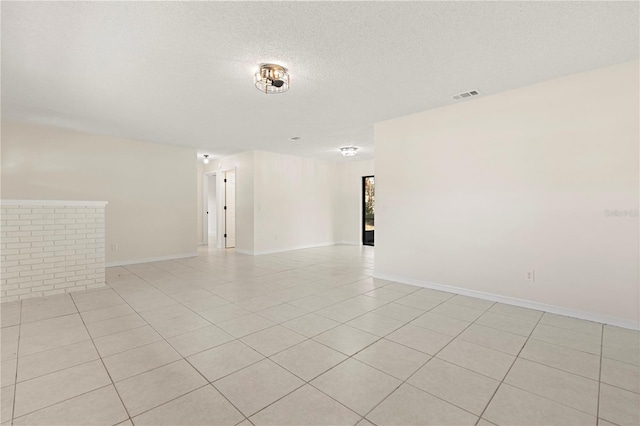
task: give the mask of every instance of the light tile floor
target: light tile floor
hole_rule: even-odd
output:
[[[640,425],[640,333],[600,324],[372,278],[373,249],[367,247],[335,246],[253,257],[226,251],[202,249],[197,258],[109,268],[107,288],[2,305],[1,424],[30,425],[132,425],[419,425]]]

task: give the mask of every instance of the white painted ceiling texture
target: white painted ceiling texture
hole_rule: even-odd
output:
[[[478,88],[483,96],[558,77],[636,59],[639,55],[639,2],[197,2],[3,2],[2,7],[2,113],[11,119],[147,141],[188,146],[219,156],[256,149],[341,161],[337,148],[351,144],[361,148],[359,159],[373,157],[373,123],[453,103],[452,95]],[[266,95],[253,88],[253,75],[261,62],[274,62],[290,68],[292,86],[286,94]]]

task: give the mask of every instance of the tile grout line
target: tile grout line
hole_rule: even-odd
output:
[[[251,333],[247,335],[225,343],[223,344],[230,343],[233,341],[237,341],[245,345],[250,348],[250,349],[255,351],[264,357],[264,358],[240,369],[230,373],[222,377],[216,379],[215,381],[217,381],[222,380],[222,379],[249,367],[265,360],[266,359],[268,359],[275,364],[287,371],[300,379],[303,383],[301,386],[297,387],[290,392],[284,395],[266,406],[262,408],[255,413],[252,413],[251,416],[252,416],[260,412],[279,401],[289,395],[301,388],[307,384],[315,388],[313,385],[312,385],[307,381],[301,378],[294,373],[290,371],[276,362],[272,360],[270,356],[265,356],[265,355],[257,351],[253,348],[249,346],[245,343],[240,340],[243,338],[249,336],[249,335],[258,333],[262,331],[267,330],[263,329],[253,333]],[[244,416],[246,420],[253,424],[247,416],[241,411],[230,401],[228,399],[215,385],[214,382],[210,382],[202,373],[185,358],[184,358],[191,366],[207,380],[208,384],[212,385],[230,404],[235,408]],[[358,421],[364,419],[364,417],[355,412],[340,402],[327,395],[330,398],[346,408],[353,412],[362,418]],[[338,322],[338,325],[329,329],[330,330],[325,330],[323,333],[336,328],[341,325],[345,325],[345,323]],[[293,346],[300,344],[309,340],[312,340],[312,338],[307,338],[307,336],[302,336],[306,338],[306,339],[301,342],[300,342]],[[272,356],[274,356],[281,352],[282,352],[288,349],[292,346],[290,346],[276,353],[271,355]],[[282,323],[276,323],[272,326],[267,328],[267,329],[271,328],[276,327],[274,326],[279,325]],[[347,355],[347,358],[339,363],[340,364],[345,361],[351,358],[352,357]],[[296,307],[294,305],[290,305],[288,302],[282,301],[283,303],[281,304],[285,304]],[[304,314],[300,316],[302,316],[307,315],[312,312],[307,312]],[[376,341],[371,343],[371,345],[378,341],[381,339],[377,339]],[[295,332],[295,331],[296,330],[289,330],[297,334],[300,334]],[[251,312],[254,314],[258,314],[256,313],[261,311],[255,311],[257,312]],[[343,302],[341,301],[334,303],[337,304]],[[203,351],[197,353],[200,353],[210,349],[212,348],[207,349]],[[346,283],[348,284],[343,284],[345,285],[352,284],[350,283]],[[308,296],[309,295],[305,296],[300,297],[303,298]],[[230,335],[234,338],[236,336]],[[321,344],[323,344],[320,342],[315,342]],[[295,300],[301,299],[299,298],[297,299],[292,299]],[[236,304],[235,302],[231,302],[231,303]],[[212,325],[216,326],[217,327],[216,325],[212,323]],[[357,297],[358,295],[354,296],[352,297]],[[334,350],[336,349],[330,348],[328,348]],[[320,374],[323,374],[327,371],[324,372]],[[341,286],[337,286],[335,288],[339,287]],[[319,390],[320,392],[325,393]],[[313,378],[315,379],[317,376]],[[260,294],[259,296],[256,297],[260,297]],[[365,314],[368,313],[367,311]],[[370,346],[369,344],[367,347]],[[182,302],[177,302],[180,303]],[[278,306],[280,305],[275,305]],[[385,305],[380,305],[383,306]],[[270,308],[265,308],[268,309]],[[323,309],[325,308],[320,308]],[[246,314],[249,315],[251,314]],[[220,346],[222,345],[217,345]],[[322,345],[325,346],[327,345]],[[153,407],[156,408],[158,407]]]
[[[402,385],[406,384],[410,386],[415,387],[410,383],[407,382],[420,370],[432,360],[443,350],[463,333],[467,329],[475,322],[470,322],[467,326],[456,335],[452,337],[450,341],[432,355],[428,354],[431,357],[426,361],[396,387],[362,417],[371,422],[366,416],[370,414],[399,389]],[[475,414],[448,401],[446,401],[439,397],[416,387],[418,389],[434,397],[473,415],[475,416]],[[432,310],[445,303],[456,295],[454,295],[443,301],[426,312],[431,312]],[[485,312],[496,303],[494,302]],[[409,347],[404,345],[402,346]]]
[[[409,376],[401,385],[409,380],[415,373],[422,368],[435,357],[440,351],[444,350],[446,346],[447,346],[455,340],[460,337],[460,335],[464,333],[470,326],[476,324],[476,321],[482,316],[480,316],[468,325],[461,331],[455,336],[447,335],[437,332],[433,330],[425,329],[429,331],[438,333],[448,337],[452,337],[451,341],[449,342],[441,349],[434,355],[429,354],[418,350],[397,342],[390,340],[386,339],[387,336],[402,328],[406,325],[412,323],[415,319],[411,320],[403,325],[397,329],[390,332],[383,336],[379,337],[379,339],[364,347],[357,352],[352,355],[348,355],[341,352],[337,351],[338,352],[348,357],[344,360],[325,371],[320,374],[307,382],[309,385],[314,386],[310,382],[319,376],[327,372],[341,364],[345,362],[350,358],[352,358],[359,353],[383,339],[387,340],[391,342],[407,348],[430,356],[431,358],[424,363]],[[493,348],[487,346],[479,345],[488,349],[503,353],[506,355],[514,357],[514,360],[508,371],[505,374],[503,378],[499,383],[498,388],[502,382],[507,375],[510,370],[512,365],[516,362],[519,357],[520,353],[524,348],[529,338],[528,338],[523,342],[522,346],[518,352],[518,354],[509,353],[501,351],[497,349]],[[445,400],[440,397],[420,388],[416,388],[425,392],[434,397],[443,401],[460,409],[470,413],[475,416],[477,416],[476,414],[471,412],[468,410],[455,404],[450,401]],[[460,366],[454,363],[450,363],[460,368],[490,379],[495,381],[499,381],[494,378],[470,369],[466,367]],[[367,363],[356,358],[353,358],[357,361],[361,362],[366,365],[384,374],[397,379],[402,380],[394,376],[393,376],[386,372],[368,364]],[[575,374],[558,368],[542,364],[534,361],[530,361],[533,363],[557,370],[570,374]],[[545,311],[539,311],[542,313],[536,322],[537,323],[533,326],[529,335],[531,335],[540,321],[544,315]],[[525,336],[518,335],[507,331],[498,329],[493,329],[509,334],[513,334],[514,336],[525,337]],[[332,350],[337,350],[325,345],[321,342],[315,341],[313,337],[306,340],[312,340],[317,343],[321,344],[326,347]],[[274,356],[291,348],[292,346],[284,349],[274,354],[267,358]],[[451,298],[443,300],[439,305],[434,306],[432,309],[434,309],[438,306],[449,301]],[[558,403],[571,409],[584,412],[575,408],[562,403]],[[287,369],[285,366],[281,366],[286,370],[303,380],[303,379]],[[526,392],[531,392],[514,385],[510,385],[522,390]],[[325,394],[335,401],[343,405],[340,401],[335,400],[334,398],[327,394]],[[488,312],[491,307],[497,303],[494,303],[483,312]],[[430,311],[426,311],[418,317],[416,319],[423,315]],[[341,323],[338,325],[349,325],[346,323]],[[508,317],[513,318],[518,318],[513,316],[507,315]],[[359,316],[362,316],[373,311],[370,311],[366,313]],[[457,319],[457,318],[444,315],[450,318]],[[324,393],[321,389],[315,388],[318,390]],[[476,344],[477,343],[469,342],[468,343]],[[594,379],[586,378],[585,379],[593,380]],[[413,386],[412,384],[408,383],[408,385]],[[497,392],[497,387],[495,392],[493,393]],[[538,395],[535,392],[534,395]],[[478,309],[476,308],[471,308],[472,309]],[[239,369],[235,372],[240,371]],[[228,375],[233,374],[232,372]],[[459,306],[464,306],[463,304]],[[449,361],[444,361],[449,363]],[[584,414],[589,414],[588,412]],[[348,321],[352,321],[352,319]],[[300,342],[299,344],[304,342]],[[352,411],[349,407],[347,407]],[[366,419],[369,421],[371,420]],[[405,306],[407,305],[402,305]],[[415,326],[418,327],[420,326]],[[292,345],[295,346],[297,345]],[[579,376],[582,377],[584,376]]]
[[[314,295],[316,295],[326,290],[326,289],[320,291],[316,293],[312,293],[289,301],[285,301],[280,299],[274,298],[282,303],[279,304],[272,307],[275,307],[284,304],[300,309],[308,312],[304,315],[311,313],[314,313],[318,311],[334,305],[336,305],[350,299],[363,295],[365,293],[362,293],[355,295],[343,300],[341,300],[332,304],[314,311],[307,311],[306,309],[300,308],[294,305],[291,305],[290,302]],[[134,275],[149,285],[155,288],[163,293],[167,296],[176,301],[176,303],[181,305],[188,309],[202,318],[219,328],[221,328],[210,320],[200,315],[200,313],[191,308],[187,306],[182,302],[179,301],[164,291],[156,287],[151,283],[147,281],[143,278],[139,276],[132,271],[129,271]],[[237,303],[243,299],[241,299],[235,302],[226,299],[218,294],[212,292],[208,290],[204,290],[209,292],[213,295],[221,298],[229,302],[228,304],[232,304],[241,308],[247,309]],[[263,317],[258,313],[271,308],[265,308],[265,309],[254,311],[248,310],[251,312],[245,315],[241,315],[235,318],[231,318],[222,322],[234,320],[234,319],[253,314]],[[349,282],[348,283],[333,287],[330,289],[337,288],[351,284],[356,282],[361,281],[368,278],[363,279]],[[267,296],[269,293],[263,293],[255,297],[260,297]],[[132,307],[139,316],[141,311],[136,310]],[[389,302],[379,307],[381,307],[391,302]],[[298,286],[290,287],[291,288],[295,288]],[[280,324],[281,323],[277,323],[273,325]],[[248,299],[254,299],[252,297]],[[113,289],[118,293],[117,290]],[[180,293],[177,292],[173,294]],[[123,296],[119,295],[121,298]],[[289,290],[287,289],[282,291]],[[255,332],[250,334],[257,333]],[[125,299],[123,298],[127,304]],[[256,331],[258,332],[262,330]],[[311,284],[314,282],[310,283]],[[225,284],[220,284],[223,285]],[[247,336],[242,336],[245,337]]]
[[[591,381],[597,381],[597,380],[583,375],[554,366],[545,364],[541,362],[521,357],[521,353],[529,340],[538,341],[556,347],[577,351],[588,355],[597,356],[596,354],[541,340],[531,337],[538,324],[537,322],[532,329],[530,335],[525,341],[522,347],[516,355],[476,343],[467,341],[466,342],[494,350],[515,357],[514,364],[517,359],[522,359],[534,364],[538,365],[567,374]],[[570,409],[584,413],[593,417],[593,414],[555,400],[554,402]],[[547,397],[536,393],[513,384],[508,384],[508,385],[534,395],[547,399]],[[476,372],[465,367],[457,366],[487,377],[492,378],[481,373]],[[552,326],[554,328],[558,328],[567,331],[573,331],[572,329],[560,327]],[[522,337],[524,336],[514,334],[504,330],[496,329],[496,330]],[[539,323],[544,317],[545,311],[540,311],[542,314],[538,321]],[[616,386],[610,385],[619,389],[625,390],[626,389]],[[540,323],[541,325],[549,326],[548,324]]]
[[[596,417],[596,426],[600,425],[600,406],[602,378],[603,353],[604,339],[604,332],[605,334],[604,323],[601,326],[601,338],[599,363],[598,386],[597,398]]]
[[[251,422],[249,418],[257,414],[272,405],[289,395],[293,393],[307,384],[303,379],[303,384],[297,387],[292,390],[266,406],[261,408],[257,411],[248,415],[246,415],[236,407],[240,413],[244,416],[246,420]],[[216,387],[214,383],[210,383],[218,392],[226,398],[222,391]],[[253,364],[254,365],[260,362],[264,361],[264,359]]]
[[[235,338],[237,340],[239,340],[246,337],[274,327],[277,325],[279,325],[286,328],[295,333],[299,334],[301,333],[298,333],[294,330],[292,330],[285,326],[281,324],[290,320],[288,320],[278,323],[274,322],[274,325],[271,326],[261,330],[256,331],[240,337],[236,337],[232,335],[231,336]],[[281,301],[282,303],[278,305],[274,306],[275,307],[282,305],[285,305],[292,306],[299,309],[306,311],[306,313],[297,317],[290,319],[291,320],[304,316],[308,315],[308,314],[317,312],[319,310],[313,311],[307,311],[306,309],[298,308],[297,306],[293,305],[292,305],[288,302],[278,299],[276,299]],[[230,334],[216,324],[205,318],[199,315],[200,314],[182,303],[175,299],[178,305],[179,304],[190,310],[204,319],[223,331],[228,334]],[[251,313],[234,318],[229,319],[221,322],[231,321],[232,320],[243,317],[244,316],[252,315],[257,315],[268,320],[270,319],[265,317],[264,317],[259,314],[259,312],[266,310],[271,308],[266,308],[266,309],[255,311],[251,311]],[[362,293],[337,302],[333,304],[319,309],[320,310],[324,309],[331,306],[336,305],[350,299],[363,295]],[[322,332],[324,333],[328,331],[339,326],[340,325],[345,325],[347,324],[343,322],[335,321],[339,324],[335,326]],[[292,301],[298,300],[302,298],[308,297],[308,296],[317,294],[318,293],[314,293],[309,295],[303,296],[297,299],[293,299]],[[371,312],[372,310],[364,313],[350,320],[349,321]],[[392,302],[388,302],[376,308],[374,308],[374,310],[386,305],[387,305]],[[228,302],[236,306],[243,307],[235,302]],[[334,321],[336,320],[320,315],[321,316]],[[346,284],[343,285],[348,285],[353,283],[354,282],[350,282]],[[260,297],[266,295],[266,293],[263,295],[256,296],[256,297]],[[147,282],[147,281],[140,277],[143,281]],[[337,286],[333,288],[338,288],[342,286]],[[215,295],[219,297],[223,298],[222,297],[213,293]],[[170,295],[165,293],[168,296],[172,298]],[[148,284],[153,286],[150,282]],[[198,330],[196,329],[194,330],[189,330],[192,331]],[[136,311],[139,315],[138,311]],[[173,336],[171,337],[175,337],[177,336]],[[312,338],[308,338],[306,339],[310,339]],[[150,322],[149,325],[151,325]],[[195,354],[190,355],[191,356]],[[353,281],[356,282],[358,281]],[[318,315],[320,314],[315,314]],[[305,337],[307,336],[302,336]],[[204,349],[207,350],[209,349]],[[205,350],[201,351],[202,352]]]
[[[78,397],[83,396],[95,391],[107,388],[112,384],[107,384],[98,388],[87,391],[59,401],[55,403],[42,407],[24,414],[23,414],[13,420],[17,420],[27,416],[57,405],[71,400]],[[125,419],[117,423],[118,424],[128,420]],[[80,365],[84,365],[88,363],[78,364]],[[98,361],[97,360],[92,361]]]
[[[131,422],[133,422],[130,414],[128,409],[124,403],[121,396],[109,371],[106,366],[102,357],[93,339],[93,337],[89,331],[83,318],[79,310],[78,310],[76,302],[72,295],[70,296],[72,300],[80,318],[91,341],[95,351],[97,353],[101,363],[111,382],[111,385],[118,396],[121,404],[124,409],[126,414]],[[106,279],[105,282],[106,285]]]
[[[18,384],[17,379],[19,363],[20,347],[20,341],[22,326],[23,302],[24,301],[20,300],[20,311],[18,329],[18,339],[16,347],[16,365],[15,369],[16,369],[14,377],[14,381],[13,398],[12,411],[10,423],[12,426],[15,419],[15,411],[17,391]]]
[[[520,353],[524,348],[529,339],[528,337],[523,344],[517,355],[500,351],[496,349],[485,346],[482,346],[490,349],[495,350],[499,352],[505,353],[505,354],[510,356],[514,356],[514,360],[508,371],[505,374],[505,375],[494,392],[494,396],[500,386],[501,385],[511,369],[511,368],[520,357]],[[445,400],[438,396],[431,393],[420,388],[416,388],[427,393],[432,396],[437,398],[449,404],[468,412],[475,416],[478,416],[474,413],[473,413],[466,409],[455,404],[450,401]],[[458,366],[456,367],[458,367],[476,374],[478,374],[493,380],[498,381],[496,379],[485,375],[486,374],[479,373],[466,367],[463,367],[458,365],[454,363],[451,364]],[[465,330],[473,324],[477,323],[474,321],[457,335],[446,345],[441,350],[437,352],[439,353],[441,351],[452,342],[458,338]],[[406,382],[416,373],[427,364],[434,358],[436,357],[437,353],[434,355],[426,362],[420,367],[409,377],[404,381]],[[572,374],[576,375],[575,374],[562,369],[550,366],[533,361],[530,362],[532,362],[543,366],[561,371],[565,373]],[[573,410],[575,410],[584,413],[588,415],[593,415],[588,413],[560,402],[557,403]],[[545,311],[540,311],[542,312],[542,314],[536,323],[536,324],[532,329],[531,334],[537,325],[544,315]],[[509,385],[514,387],[533,394],[536,395],[538,394],[533,393],[528,390],[522,389],[520,387],[513,385]],[[490,403],[492,401],[490,400],[480,416],[478,420],[478,422],[482,419],[482,415]],[[496,330],[511,334],[514,334],[503,330],[496,329]],[[582,377],[589,380],[594,380],[587,377],[583,377],[583,376],[578,375],[576,376]],[[400,343],[397,343],[408,348],[412,349],[414,349]],[[408,385],[413,386],[411,383],[407,383]],[[484,312],[488,312],[490,308],[489,308]],[[377,370],[387,374],[388,374],[381,370]],[[370,366],[374,369],[376,367]],[[548,399],[547,398],[543,396],[544,399]],[[474,342],[470,342],[468,343],[472,343]],[[446,361],[444,362],[448,362],[450,361]],[[493,399],[493,395],[492,398],[490,399]],[[369,421],[371,420],[366,419]]]
[[[14,420],[39,411],[56,405],[60,403],[65,402],[77,397],[87,394],[96,390],[102,389],[110,385],[106,385],[95,389],[90,390],[86,392],[81,393],[49,405],[42,407],[30,412],[24,414],[16,418],[13,418],[12,421]],[[89,361],[85,362],[61,369],[48,373],[26,380],[19,383],[22,383],[42,377],[51,374],[61,371],[67,370],[78,366],[83,365],[96,361],[96,359]],[[80,316],[81,316],[79,312],[61,315],[60,316],[49,318],[47,319],[58,318],[65,316],[78,314]],[[70,293],[68,293],[73,303],[77,311],[77,307]],[[41,351],[30,355],[38,354],[47,351]],[[77,342],[69,345],[64,346],[68,346],[79,343],[81,342]],[[17,367],[16,369],[16,376],[17,374]],[[46,319],[41,321],[46,321]],[[87,330],[90,338],[90,335]],[[97,349],[96,350],[99,356]],[[83,342],[88,340],[84,340]],[[112,383],[113,386],[113,380]],[[17,382],[16,385],[17,388]],[[15,399],[14,402],[15,405]],[[86,324],[85,327],[86,329]],[[95,349],[95,344],[94,347]],[[53,348],[56,349],[58,348]],[[105,369],[106,371],[106,366]]]
[[[303,384],[284,395],[247,417],[247,420],[250,421],[249,417],[253,416],[264,410],[272,405],[306,385],[309,385],[313,387],[324,394],[324,392],[314,387],[310,382],[319,376],[351,358],[352,357],[313,339],[316,336],[345,324],[346,323],[341,323],[312,337],[308,337],[296,332],[293,330],[289,330],[306,338],[305,340],[283,349],[269,356],[263,354],[240,339],[260,332],[276,326],[280,323],[265,329],[261,330],[222,344],[215,347],[218,347],[231,342],[236,341],[243,344],[252,350],[263,356],[263,359],[256,361],[230,373],[215,379],[216,380],[208,382],[213,386],[226,398],[226,396],[215,386],[215,382],[219,381],[236,373],[265,360],[269,360],[278,366],[299,379],[303,382]],[[293,347],[308,341],[312,341],[339,353],[347,357],[335,365],[319,374],[312,379],[308,381],[288,369],[284,366],[271,359],[272,357]],[[329,395],[325,394],[327,396],[336,402],[358,415],[360,415],[339,401],[336,400]],[[197,353],[201,353],[213,348],[209,348]],[[371,345],[380,340],[379,339],[371,343]]]
[[[293,372],[289,370],[285,367],[272,360],[274,362],[281,367],[287,371],[300,379],[307,384],[341,405],[353,412],[357,415],[361,417],[361,420],[365,418],[365,417],[361,415],[334,398],[312,384],[311,381],[315,380],[318,377],[337,367],[352,358],[356,361],[360,362],[384,374],[394,378],[400,380],[393,376],[392,376],[385,372],[367,364],[354,358],[353,357],[381,340],[386,336],[381,336],[373,335],[379,338],[359,350],[353,354],[349,355],[339,351],[313,339],[317,335],[298,343],[299,344],[303,343],[309,340],[311,340],[343,355],[348,357],[336,364],[330,368],[322,372],[308,381],[297,375]],[[267,408],[277,402],[281,399],[287,396],[304,385],[302,385],[291,392],[283,396],[277,400],[268,405],[252,415],[252,416]],[[341,325],[349,325],[344,322],[340,322],[337,326],[318,334],[319,335],[336,328]],[[368,311],[352,319],[348,320],[350,321],[373,311]],[[280,351],[270,356],[274,356],[292,347],[292,346]],[[379,307],[381,307],[391,303],[390,301]],[[387,333],[387,335],[392,333],[396,331],[397,329]],[[363,330],[359,330],[370,334],[374,335]],[[447,300],[443,300],[440,304],[445,302]],[[405,323],[404,325],[398,328],[399,329],[408,323]],[[411,294],[410,292],[405,295]],[[352,297],[357,297],[356,295]],[[340,301],[336,303],[341,303]],[[381,288],[385,286],[381,286]]]
[[[226,400],[243,416],[245,417],[245,421],[249,419],[221,392],[196,368],[189,362],[189,360],[178,351],[165,339],[163,335],[158,332],[153,325],[149,323],[142,317],[141,317],[161,338],[164,342],[176,352],[181,358],[183,360],[201,376],[205,380],[206,384],[201,387],[201,388],[210,385]],[[174,400],[182,397],[200,388],[197,388],[184,394],[178,396],[157,406],[152,407],[144,412],[136,415],[137,416],[166,404]],[[135,375],[131,377],[134,377],[165,366],[179,361],[181,360],[177,360],[163,365],[150,370],[145,371],[141,373]],[[130,421],[135,425],[132,417],[130,415]],[[146,282],[143,278],[138,276],[141,279]],[[129,379],[130,377],[127,377],[125,380]],[[129,304],[128,303],[125,299],[125,303]],[[124,407],[124,402],[122,402],[122,403]],[[132,309],[134,308],[129,305]],[[114,386],[115,389],[115,383]]]
[[[600,380],[588,377],[557,367],[549,365],[536,361],[521,357],[518,355],[516,359],[521,359],[531,363],[564,373],[569,375],[576,376],[581,379],[594,382],[598,382],[598,388],[600,388]],[[552,400],[543,395],[521,387],[521,386],[509,383],[505,383],[509,386],[553,402],[574,411],[581,412],[594,418],[594,414],[572,406],[560,401]],[[625,391],[635,393],[619,386],[606,384],[609,386]],[[597,355],[585,352],[584,351],[584,353],[595,356]],[[531,340],[537,341],[538,340],[532,337]],[[556,346],[565,347],[558,345],[554,345]],[[599,406],[599,399],[597,402]]]
[[[127,380],[133,377],[135,377],[166,366],[181,361],[179,360],[184,360],[190,366],[199,374],[203,377],[206,382],[206,384],[198,388],[192,390],[184,394],[176,396],[176,397],[162,403],[162,404],[152,407],[147,410],[137,414],[136,417],[155,409],[184,396],[210,385],[213,386],[213,384],[196,368],[179,352],[168,342],[166,338],[155,329],[152,324],[148,322],[145,318],[140,315],[140,312],[136,311],[123,297],[123,299],[128,306],[136,312],[136,314],[142,318],[152,330],[160,336],[161,340],[158,341],[163,341],[172,348],[173,352],[174,351],[182,358],[156,367],[131,376],[127,377],[121,380]],[[224,394],[216,389],[217,392],[224,398],[244,417],[244,414],[232,403],[227,398]],[[129,271],[134,275],[135,275],[142,280],[151,286],[151,284],[143,278],[139,276],[132,271]],[[125,351],[119,352],[120,353],[128,352],[130,350],[134,350],[148,345],[144,345],[138,347],[129,349]],[[129,417],[130,422],[135,425],[132,417]],[[182,303],[175,300],[178,304],[182,305]],[[153,342],[149,344],[157,343],[158,342]],[[246,417],[246,415],[244,420],[248,420]],[[170,297],[169,295],[163,292],[166,295]],[[118,295],[122,298],[119,294]],[[231,342],[225,342],[230,343]]]
[[[335,365],[319,374],[308,381],[299,376],[285,367],[272,360],[268,357],[250,365],[254,365],[267,359],[302,381],[304,383],[265,406],[249,416],[249,418],[263,411],[306,385],[308,385],[319,391],[334,401],[343,406],[360,417],[365,418],[353,410],[331,396],[318,389],[313,385],[310,382],[318,377],[350,359],[351,357],[349,356]],[[223,377],[227,377],[250,366],[248,366]],[[221,378],[215,380],[217,381],[223,379]],[[248,417],[246,419],[250,421]],[[311,340],[310,338],[306,340]],[[331,348],[329,349],[336,350]],[[315,342],[320,344],[319,342]]]
[[[536,329],[544,315],[544,310],[542,313],[538,319],[538,320],[524,343],[508,369],[500,381],[500,382],[493,394],[485,406],[481,413],[477,422],[476,421],[476,426],[477,426],[480,421],[483,417],[487,409],[493,400],[498,391],[504,383],[504,381],[519,358],[522,351],[528,342],[535,329]]]
[[[310,386],[322,393],[334,401],[343,406],[352,412],[361,417],[360,421],[365,417],[361,415],[345,405],[341,402],[335,399],[331,396],[325,393],[321,390],[317,388],[312,384],[310,382],[319,376],[327,372],[350,359],[355,355],[360,352],[384,338],[385,337],[380,337],[377,339],[373,342],[361,349],[357,352],[352,355],[345,354],[339,351],[313,339],[315,336],[322,334],[340,326],[341,325],[348,325],[343,322],[335,321],[339,323],[336,326],[317,334],[317,335],[306,339],[296,344],[281,350],[275,353],[270,356],[266,356],[255,349],[251,347],[245,343],[241,341],[241,339],[248,336],[252,334],[258,333],[267,329],[264,329],[250,334],[241,338],[236,338],[237,341],[246,345],[253,350],[257,352],[266,358],[255,362],[242,368],[217,379],[214,381],[218,381],[235,373],[258,363],[264,361],[264,359],[268,359],[283,369],[301,380],[302,380],[303,384],[290,392],[282,396],[276,400],[264,407],[259,410],[255,413],[250,415],[253,416],[266,409],[277,402],[296,391],[306,385]],[[324,371],[308,381],[297,375],[293,372],[287,369],[286,367],[279,364],[275,361],[270,358],[282,352],[283,352],[292,347],[305,342],[311,340],[328,348],[344,355],[347,357],[342,361],[328,369]],[[368,311],[356,317],[357,318],[371,312],[372,311]],[[357,295],[344,300],[348,300],[358,296],[363,294]],[[379,307],[382,307],[392,302],[388,302]],[[267,327],[269,328],[275,327],[275,325],[279,325],[282,323],[278,323],[271,327]],[[308,312],[301,316],[307,315],[313,312]],[[210,383],[215,387],[215,383],[211,382]],[[377,370],[384,374],[388,374],[379,370]],[[343,302],[339,301],[333,305]],[[224,395],[219,389],[218,391],[224,396]],[[283,304],[288,304],[288,302],[283,302]],[[303,296],[300,298],[309,297],[307,296]],[[348,283],[343,285],[348,285],[352,283]],[[333,288],[337,288],[341,286],[337,286]],[[348,320],[351,321],[356,318]],[[296,330],[290,330],[294,332]],[[298,300],[297,298],[293,300]],[[319,309],[324,309],[323,307]],[[247,420],[250,421],[248,417]],[[381,286],[381,288],[385,286]]]
[[[191,390],[184,394],[175,397],[157,406],[152,407],[146,410],[135,415],[134,418],[140,416],[160,407],[164,406],[183,397],[210,386],[213,387],[212,383],[208,382],[203,385]],[[240,414],[244,419],[239,422],[234,424],[236,425],[243,422],[243,421],[248,420],[240,410],[232,404],[232,405]],[[164,365],[172,364],[181,361],[179,360]],[[131,417],[131,422],[135,425]],[[220,393],[216,388],[215,391]],[[221,394],[223,397],[225,396]]]

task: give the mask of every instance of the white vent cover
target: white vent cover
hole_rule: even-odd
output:
[[[453,99],[459,100],[468,98],[479,95],[481,93],[477,90],[471,90],[471,91],[458,94],[458,95],[453,96]]]

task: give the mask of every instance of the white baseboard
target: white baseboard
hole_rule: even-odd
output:
[[[640,323],[635,321],[610,316],[596,313],[582,311],[573,309],[505,296],[457,287],[418,280],[374,271],[374,277],[400,283],[408,284],[431,289],[444,291],[477,298],[521,307],[533,309],[576,318],[620,327],[635,330],[640,330]]]
[[[308,244],[310,245],[293,246],[272,250],[254,251],[238,249],[236,248],[236,252],[249,255],[259,255],[279,253],[284,252],[305,249],[321,247],[335,245],[341,243],[331,242],[324,242],[326,243]]]
[[[337,242],[330,242],[314,244],[288,247],[281,249],[261,251],[254,251],[239,249],[236,248],[235,251],[242,254],[253,255],[259,255],[279,253],[284,252],[305,249],[321,247],[329,246],[334,245],[349,245],[360,246],[363,244],[359,242],[345,241],[341,241]]]
[[[106,267],[124,266],[136,264],[153,262],[170,260],[181,259],[198,256],[198,253],[191,253],[177,254],[157,257],[128,260],[121,261],[107,262],[105,266]]]

